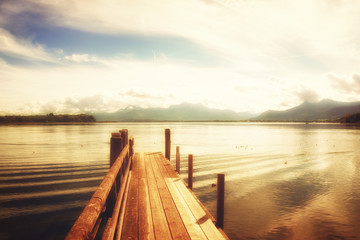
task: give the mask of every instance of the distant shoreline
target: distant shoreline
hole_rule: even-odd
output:
[[[321,123],[336,124],[340,124],[340,122],[338,121],[274,121],[254,120],[203,120],[186,120],[182,121],[166,120],[124,120],[120,121],[96,121],[96,123],[295,123],[304,124]]]
[[[309,122],[305,121],[259,121],[241,120],[237,121],[231,120],[228,121],[224,120],[218,121],[208,120],[210,121],[204,120],[200,120],[202,121],[197,120],[193,121],[189,120],[185,121],[164,121],[158,120],[160,121],[105,121],[83,122],[0,122],[0,125],[90,125],[102,123],[106,124],[107,123],[287,123],[310,124],[317,124],[321,123],[328,124],[335,124],[354,125],[358,125],[360,124],[348,123],[341,123],[337,121],[313,121]]]
[[[84,114],[62,114],[56,115],[52,113],[45,115],[14,115],[0,116],[0,125],[9,124],[63,124],[67,124],[92,123],[96,122],[96,120],[92,115]]]

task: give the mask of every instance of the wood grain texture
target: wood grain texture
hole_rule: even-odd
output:
[[[180,239],[184,240],[186,239],[190,239],[188,235],[187,231],[177,209],[171,194],[169,191],[165,181],[166,175],[165,177],[166,172],[159,164],[159,154],[157,154],[152,156],[152,165],[155,177],[157,175],[156,179],[159,191],[165,212],[170,230],[172,235],[173,239]]]
[[[204,208],[199,202],[192,192],[191,193],[184,183],[178,176],[171,165],[167,163],[165,159],[161,158],[163,163],[168,172],[169,176],[173,177],[172,179],[174,184],[184,200],[197,222],[208,239],[229,239],[220,231],[219,231],[213,223],[211,216],[208,212],[204,210]]]
[[[147,177],[145,167],[145,161],[144,156],[142,153],[139,159],[138,158],[139,164],[139,239],[155,239],[153,224],[151,210],[149,192],[147,181]]]
[[[153,221],[154,231],[156,239],[172,239],[172,238],[169,227],[164,210],[163,206],[158,189],[156,181],[152,167],[152,164],[150,159],[147,154],[145,157],[145,164],[147,176],[148,185],[149,189],[150,203]]]

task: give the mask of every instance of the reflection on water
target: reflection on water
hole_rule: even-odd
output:
[[[356,128],[347,128],[336,124],[198,123],[116,123],[113,124],[30,126],[0,126],[0,220],[0,239],[63,239],[102,179],[108,168],[110,132],[125,128],[135,137],[135,151],[164,151],[164,128],[172,128],[172,159],[174,159],[176,145],[180,146],[182,165],[182,177],[186,180],[187,154],[194,154],[194,192],[215,217],[216,191],[212,184],[216,182],[216,173],[226,173],[225,232],[233,239],[360,239],[360,231],[357,226],[360,222],[360,177],[358,173],[360,165],[360,131]]]

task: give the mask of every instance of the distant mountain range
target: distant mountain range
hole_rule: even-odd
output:
[[[225,110],[211,109],[200,104],[183,103],[178,105],[173,105],[167,108],[142,108],[134,106],[129,107],[125,108],[113,113],[90,113],[95,117],[97,121],[231,121],[246,120],[256,116],[256,115],[248,113],[238,113],[231,110]]]
[[[360,102],[339,102],[327,99],[325,99],[317,103],[304,102],[300,105],[290,109],[283,111],[276,111],[270,110],[265,112],[261,114],[257,117],[251,120],[274,121],[317,121],[328,120],[332,121],[337,120],[343,117],[348,114],[352,114],[360,111]]]
[[[243,120],[262,121],[320,121],[327,120],[332,121],[337,120],[345,116],[345,115],[360,112],[360,102],[339,102],[327,99],[326,99],[316,103],[305,102],[300,105],[290,109],[282,111],[277,111],[269,110],[257,116],[253,114],[244,112],[240,113],[230,110],[224,110],[212,109],[200,104],[196,104],[184,103],[176,105],[173,105],[167,108],[143,108],[135,106],[131,106],[113,113],[90,113],[95,117],[97,121],[239,121]]]

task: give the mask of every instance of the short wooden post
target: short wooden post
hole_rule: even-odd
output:
[[[224,221],[224,202],[225,184],[225,174],[217,174],[217,211],[216,226],[219,228],[223,229]]]
[[[180,153],[179,146],[176,146],[176,170],[178,173],[179,175],[180,173]]]
[[[129,140],[129,152],[130,156],[133,156],[134,152],[133,146],[134,144],[134,140],[135,139],[131,138]]]
[[[130,170],[132,170],[133,161],[134,149],[134,138],[130,138],[129,141],[129,147],[130,161],[131,161],[130,164]]]
[[[121,153],[122,147],[122,141],[121,134],[119,133],[112,133],[112,135],[110,141],[110,168],[116,160],[120,153]]]
[[[127,129],[123,129],[119,132],[121,132],[121,136],[122,136],[124,143],[124,147],[127,143],[128,145],[128,130]]]
[[[119,133],[112,133],[112,135],[110,141],[110,169],[112,165],[113,165],[120,154],[122,150],[122,142],[121,134]],[[115,203],[120,186],[120,177],[119,174],[116,178],[116,180],[113,185],[107,199],[107,210],[110,215],[110,213]]]
[[[119,131],[121,135],[122,141],[122,148],[123,148],[129,143],[128,138],[128,131],[127,129],[123,129]],[[124,160],[127,166],[127,163],[129,159],[129,158],[127,155]],[[121,176],[122,175],[125,173],[125,169],[123,168],[121,172],[122,172]]]
[[[194,155],[190,154],[188,156],[188,188],[192,190],[193,188],[193,156]]]
[[[169,160],[170,160],[170,150],[171,146],[170,133],[170,129],[165,129],[165,158]]]

